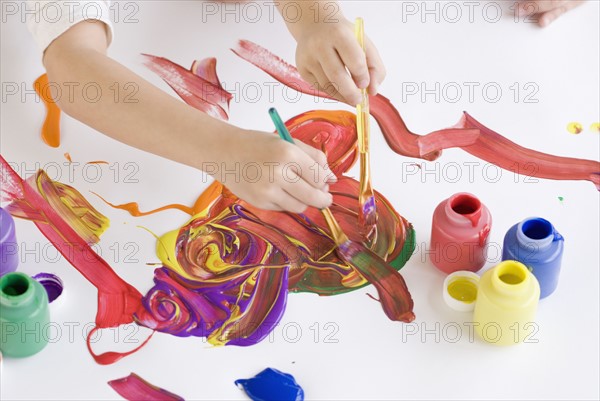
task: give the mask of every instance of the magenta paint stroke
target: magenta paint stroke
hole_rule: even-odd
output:
[[[109,381],[108,384],[111,387],[120,395],[125,399],[129,401],[137,401],[141,400],[148,401],[185,401],[182,397],[166,390],[151,384],[143,379],[135,373],[131,373],[129,376],[122,378]]]

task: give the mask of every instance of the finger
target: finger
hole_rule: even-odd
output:
[[[331,82],[330,81],[320,65],[312,70],[312,74],[315,82],[314,86],[319,90],[326,93],[333,98],[342,102],[346,101],[344,97],[339,93],[337,89],[337,85]]]
[[[292,167],[294,172],[313,187],[323,190],[326,184],[337,182],[337,178],[328,167],[324,167],[303,151],[302,150],[303,157],[299,157],[295,159],[298,163],[296,170]]]
[[[289,182],[284,185],[283,190],[294,198],[299,204],[315,207],[321,209],[330,206],[333,200],[332,195],[327,192],[314,188],[310,184],[299,177],[296,177],[299,179],[295,182]]]
[[[570,1],[565,3],[552,10],[546,12],[541,15],[538,21],[539,26],[544,27],[548,26],[550,24],[563,14],[572,9],[576,7],[582,3],[582,1]]]
[[[325,153],[311,146],[306,144],[301,141],[297,141],[296,143],[301,150],[308,154],[308,156],[312,158],[314,162],[316,162],[321,169],[315,174],[323,176],[326,183],[332,183],[337,182],[337,178],[329,166],[327,160]],[[314,169],[318,166],[311,166],[311,173]]]
[[[324,168],[328,168],[328,162],[325,153],[299,140],[295,140],[298,147],[306,153],[315,161]]]
[[[363,89],[368,87],[370,82],[370,77],[365,53],[356,40],[353,37],[352,40],[343,40],[339,42],[336,48],[338,55],[342,62],[348,69],[357,87]]]
[[[378,92],[378,88],[385,78],[386,74],[386,70],[383,63],[378,51],[371,41],[367,40],[366,53],[367,62],[369,70],[370,77],[370,81],[368,89],[369,94],[375,96]]]
[[[520,16],[526,15],[531,16],[546,12],[551,10],[559,6],[564,0],[521,0],[519,6],[517,10]]]
[[[328,79],[336,88],[345,101],[352,105],[360,104],[361,98],[360,91],[350,75],[347,74],[345,63],[334,49],[330,50],[321,55],[321,66]],[[365,63],[365,71],[367,78],[368,76],[368,71],[366,67],[366,58],[363,56]],[[364,87],[368,87],[368,79],[364,86]]]
[[[276,204],[281,210],[297,214],[304,213],[309,205],[303,203],[288,193],[283,189],[281,189],[277,196]]]

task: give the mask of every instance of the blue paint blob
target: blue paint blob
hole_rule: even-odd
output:
[[[248,379],[239,379],[234,382],[238,387],[241,386],[249,397],[254,401],[304,401],[304,391],[297,383],[292,375],[280,371],[272,368],[267,368],[252,378]]]

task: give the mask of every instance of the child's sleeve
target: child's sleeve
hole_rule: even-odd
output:
[[[93,1],[81,0],[59,1],[53,0],[47,1],[31,0],[27,0],[26,3],[22,3],[22,7],[26,7],[25,13],[27,20],[27,25],[34,38],[42,54],[52,41],[53,41],[75,24],[87,20],[98,20],[104,22],[107,30],[108,43],[110,43],[112,36],[112,24],[110,18],[110,1]]]

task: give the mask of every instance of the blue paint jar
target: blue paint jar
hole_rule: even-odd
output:
[[[516,260],[527,266],[537,279],[540,285],[540,298],[545,298],[554,292],[558,284],[564,244],[564,238],[547,219],[536,217],[526,219],[510,228],[506,234],[504,240],[502,260]]]

